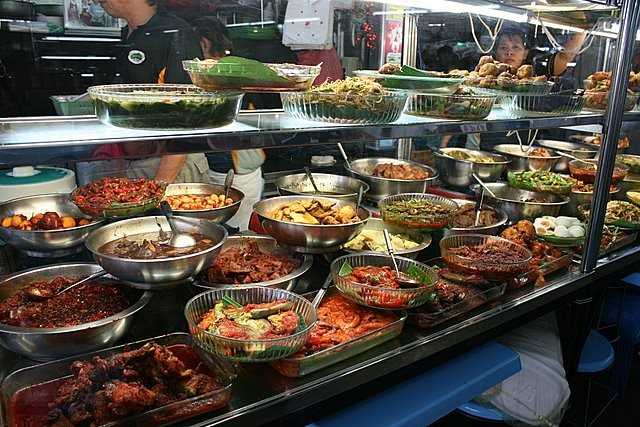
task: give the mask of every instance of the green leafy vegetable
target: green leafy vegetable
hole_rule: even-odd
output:
[[[405,272],[409,277],[420,282],[424,284],[431,284],[432,281],[430,275],[428,274],[418,267],[414,265],[410,265]]]
[[[243,307],[243,306],[230,296],[223,296],[222,299],[222,301],[225,306],[229,306],[237,308],[239,308]]]
[[[351,265],[347,262],[344,262],[341,267],[338,273],[338,274],[340,277],[344,277],[348,276],[352,273],[353,269]]]

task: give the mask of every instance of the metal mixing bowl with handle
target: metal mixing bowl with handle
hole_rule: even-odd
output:
[[[274,219],[272,214],[279,208],[297,201],[308,200],[321,200],[334,203],[337,210],[348,205],[354,206],[352,202],[324,197],[304,196],[281,196],[259,201],[254,206],[254,211],[258,216],[265,231],[280,243],[298,252],[307,253],[324,253],[337,251],[345,243],[354,237],[365,225],[367,220],[371,215],[369,211],[361,207],[357,213],[361,221],[345,224],[327,225],[321,224],[317,225],[297,223]]]
[[[475,182],[472,176],[473,172],[480,177],[484,182],[493,182],[498,180],[502,175],[504,171],[511,161],[505,157],[498,154],[462,148],[442,148],[439,152],[435,151],[434,153],[436,164],[439,174],[440,180],[449,185],[456,187],[467,187]],[[470,160],[461,160],[450,156],[449,154],[456,151],[471,155],[479,155],[493,159],[493,162],[474,162]]]
[[[363,186],[363,193],[366,194],[370,188],[368,184],[361,180],[345,176],[320,173],[313,173],[312,175],[320,193],[317,195],[342,200],[347,200],[353,202],[357,201],[359,188]],[[305,173],[282,176],[276,180],[276,184],[279,194],[284,195],[315,195],[312,184],[308,179]]]
[[[221,224],[225,223],[235,215],[239,209],[242,201],[245,197],[244,193],[236,188],[231,187],[229,196],[234,202],[230,205],[219,208],[213,209],[190,210],[172,209],[175,215],[187,217],[205,219]],[[223,185],[200,183],[179,183],[168,185],[164,194],[165,200],[168,196],[191,195],[208,196],[214,194],[219,195],[224,194],[225,190]]]
[[[156,290],[176,286],[196,275],[211,264],[220,251],[228,235],[224,227],[207,220],[191,218],[175,217],[174,220],[181,232],[201,234],[215,242],[212,246],[196,253],[172,257],[152,259],[136,259],[124,258],[102,252],[102,248],[105,244],[124,237],[142,234],[156,234],[161,230],[169,234],[170,228],[168,223],[164,217],[156,216],[149,216],[119,221],[105,226],[92,232],[86,240],[85,245],[93,255],[96,262],[112,275],[125,282],[130,286],[142,289],[151,289]]]
[[[110,346],[123,337],[133,322],[133,315],[144,307],[151,298],[151,293],[132,290],[138,295],[128,308],[112,316],[93,322],[70,327],[54,328],[28,328],[0,324],[0,344],[7,349],[20,354],[28,358],[42,361],[56,359],[83,353]],[[0,300],[4,300],[12,296],[22,289],[37,282],[50,281],[57,277],[63,276],[74,280],[83,278],[102,269],[99,265],[87,263],[64,263],[26,270],[9,276],[0,281]]]
[[[42,257],[57,257],[66,256],[81,250],[82,244],[90,232],[100,227],[104,221],[94,218],[90,224],[68,228],[53,230],[19,230],[0,226],[0,239],[31,256]],[[26,197],[10,200],[0,204],[0,218],[21,214],[29,218],[38,213],[55,212],[62,216],[71,216],[75,218],[89,218],[81,212],[71,200],[69,194],[47,194]]]
[[[367,198],[374,201],[379,201],[389,196],[404,193],[423,193],[428,186],[434,185],[438,178],[438,172],[431,167],[407,160],[402,160],[390,158],[366,158],[351,161],[349,166],[344,165],[350,175],[369,184],[370,188],[366,195]],[[406,165],[422,169],[429,175],[427,179],[417,180],[391,179],[372,175],[374,168],[381,164]]]

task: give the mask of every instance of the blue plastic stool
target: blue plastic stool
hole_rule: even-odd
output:
[[[599,328],[606,329],[612,325],[617,326],[617,339],[613,340],[615,348],[615,358],[611,375],[611,386],[620,395],[624,394],[626,390],[634,354],[634,347],[640,343],[640,273],[636,272],[624,277],[621,281],[623,287],[610,286],[607,290],[606,298],[601,311]]]
[[[584,374],[593,374],[601,372],[609,368],[613,363],[615,354],[612,346],[609,342],[603,335],[593,329],[588,336],[582,351],[578,367],[578,372]],[[486,421],[501,422],[505,421],[505,414],[495,407],[472,401],[459,405],[458,410],[468,416]],[[587,412],[591,391],[591,382],[589,379],[587,394]],[[593,421],[603,412],[611,401],[600,411]]]
[[[503,345],[492,342],[472,350],[449,361],[373,396],[363,400],[347,408],[315,421],[306,427],[338,427],[364,425],[368,427],[403,427],[426,426],[453,411],[456,407],[489,388],[503,381],[521,370],[519,355]]]

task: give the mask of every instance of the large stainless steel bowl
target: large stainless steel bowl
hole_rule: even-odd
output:
[[[367,230],[382,231],[386,229],[392,234],[405,234],[419,245],[410,249],[395,250],[395,254],[401,256],[411,259],[416,259],[421,251],[427,248],[431,244],[432,240],[431,234],[427,233],[422,233],[414,230],[406,229],[385,223],[382,219],[371,217],[368,220],[365,226],[360,232]],[[348,253],[357,253],[372,252],[370,251],[357,251],[343,247],[343,250]]]
[[[206,219],[221,224],[226,222],[234,216],[239,209],[241,203],[245,196],[243,192],[237,189],[232,187],[229,193],[229,197],[235,202],[231,205],[216,209],[200,210],[173,210],[175,215],[194,218]],[[224,185],[200,183],[178,183],[168,185],[165,192],[165,199],[167,196],[186,195],[199,195],[224,194]]]
[[[620,182],[620,184],[622,191],[618,196],[623,200],[627,198],[627,193],[630,191],[640,191],[640,174],[630,173]]]
[[[33,230],[27,231],[0,227],[0,238],[9,244],[23,251],[31,256],[42,257],[56,257],[65,256],[82,250],[82,244],[91,231],[101,226],[104,221],[95,219],[91,224],[66,229],[42,231]],[[14,199],[0,204],[0,218],[17,214],[21,214],[29,218],[37,213],[55,212],[62,216],[67,215],[79,218],[89,218],[81,212],[71,200],[69,194],[46,194]]]
[[[516,144],[501,144],[494,146],[493,150],[511,160],[511,162],[508,166],[509,171],[539,171],[551,171],[555,165],[561,158],[561,156],[557,155],[551,150],[553,155],[549,157],[531,156],[521,149],[520,145]]]
[[[35,360],[47,360],[56,359],[87,352],[110,346],[119,340],[126,332],[133,322],[133,315],[145,306],[151,298],[151,292],[133,291],[136,301],[128,309],[109,317],[93,322],[72,327],[56,328],[30,328],[18,327],[0,324],[0,344],[9,350]],[[60,276],[76,279],[85,277],[101,269],[99,265],[86,263],[65,263],[22,271],[5,278],[0,283],[0,300],[5,300],[27,286],[39,281],[48,281]]]
[[[533,219],[543,216],[557,216],[563,206],[566,206],[569,202],[569,198],[547,193],[541,193],[518,189],[511,187],[506,183],[486,183],[487,187],[491,189],[498,198],[495,199],[485,192],[485,200],[491,200],[494,205],[505,212],[509,219],[510,223],[523,219]],[[478,196],[481,190],[480,185],[476,184],[470,187]],[[538,201],[526,201],[528,200],[540,200]]]
[[[233,248],[246,245],[252,241],[256,242],[261,251],[271,254],[285,256],[296,259],[300,262],[300,266],[288,274],[279,278],[262,282],[248,283],[242,285],[262,286],[273,287],[291,290],[297,279],[309,270],[313,263],[313,256],[298,254],[280,246],[274,238],[262,235],[238,235],[228,237],[222,247],[221,252]],[[193,286],[203,291],[219,287],[238,286],[231,284],[209,282],[204,276],[207,272],[203,272],[200,279]]]
[[[534,143],[542,147],[567,153],[579,159],[591,159],[595,158],[598,152],[588,145],[564,141],[552,140],[536,140]],[[566,157],[561,157],[555,165],[554,170],[558,172],[568,172],[568,164],[570,159]]]
[[[498,215],[498,221],[491,225],[485,226],[464,228],[462,227],[451,227],[445,230],[445,236],[451,235],[468,234],[476,234],[497,235],[509,220],[507,214],[501,209],[482,203],[482,209],[491,209]],[[455,216],[455,214],[453,214],[452,221]]]
[[[338,209],[344,206],[354,204],[347,201],[324,197],[304,196],[281,196],[260,201],[254,205],[254,211],[259,216],[262,226],[266,232],[277,240],[280,244],[291,247],[294,251],[305,253],[323,253],[337,251],[345,243],[354,237],[364,226],[371,212],[361,207],[358,212],[361,221],[355,223],[332,225],[310,225],[277,220],[272,218],[272,213],[281,206],[302,200],[326,200],[334,203]]]
[[[572,191],[569,196],[570,200],[568,206],[567,204],[566,213],[573,216],[577,216],[579,212],[578,211],[578,206],[585,205],[590,205],[592,201],[593,197],[593,193]],[[618,194],[622,191],[619,185],[615,191],[609,191],[609,195],[608,199],[615,199]]]
[[[366,196],[367,198],[375,201],[379,201],[390,195],[405,193],[423,193],[427,187],[433,185],[436,181],[438,177],[438,172],[431,167],[410,161],[390,158],[367,158],[355,160],[350,162],[350,167],[345,166],[348,173],[354,177],[362,180],[369,184],[370,188]],[[390,179],[373,176],[371,171],[379,164],[385,164],[383,163],[403,164],[421,168],[429,174],[429,178],[422,180],[408,180]]]
[[[363,193],[366,194],[369,189],[369,185],[361,180],[345,176],[319,173],[313,173],[312,175],[320,193],[317,195],[355,202],[357,201],[358,194],[360,187],[363,187]],[[312,184],[308,179],[305,173],[284,176],[277,179],[276,184],[278,191],[281,195],[314,195],[314,190]]]
[[[471,173],[475,173],[485,182],[493,182],[499,179],[510,162],[510,160],[503,156],[498,154],[462,148],[442,148],[439,152],[434,152],[437,167],[440,179],[447,184],[456,187],[467,187],[475,182]],[[452,151],[461,151],[466,153],[486,156],[496,160],[492,163],[476,163],[469,161],[456,159],[447,155]]]
[[[92,232],[88,237],[85,243],[86,247],[91,251],[96,261],[109,273],[133,287],[156,290],[175,286],[194,276],[211,264],[220,251],[227,237],[227,232],[224,227],[207,220],[191,218],[175,217],[175,221],[180,231],[191,233],[198,233],[213,240],[215,244],[207,249],[193,254],[159,259],[129,259],[101,253],[102,246],[112,241],[128,236],[146,233],[157,235],[160,229],[170,234],[170,227],[165,218],[160,216],[148,216],[119,221],[105,226]]]

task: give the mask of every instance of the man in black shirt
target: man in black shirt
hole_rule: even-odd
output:
[[[127,21],[127,26],[122,30],[123,48],[118,60],[118,70],[124,83],[191,83],[189,76],[183,69],[181,61],[202,56],[198,39],[188,23],[160,7],[158,0],[100,0],[100,4],[109,15]],[[164,156],[160,158],[151,158],[130,163],[127,173],[139,176],[145,176],[173,183],[178,177],[180,181],[202,181],[208,169],[204,154]],[[127,156],[147,156],[152,153],[137,151],[138,147],[127,147]]]

